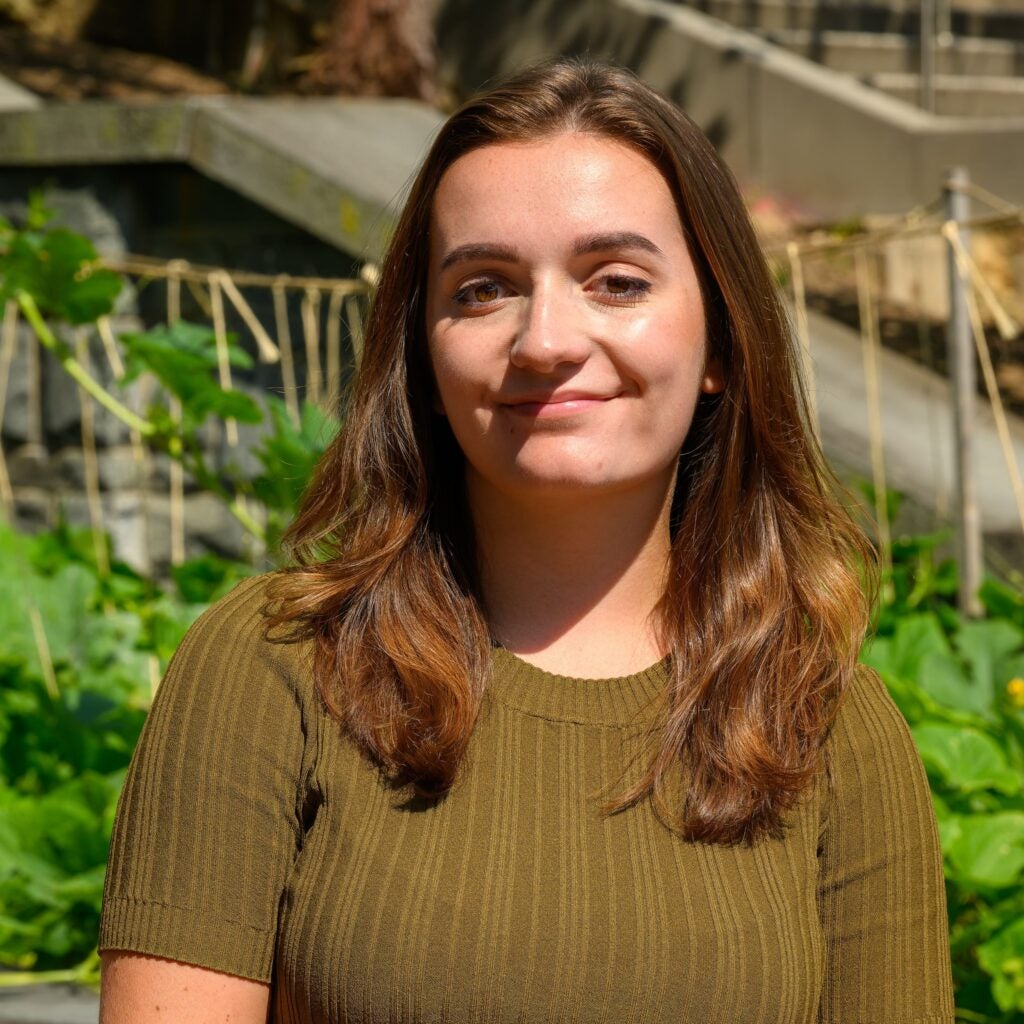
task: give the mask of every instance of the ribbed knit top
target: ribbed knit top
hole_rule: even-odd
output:
[[[876,673],[859,674],[833,728],[834,786],[811,786],[794,811],[785,837],[745,847],[682,841],[659,821],[646,801],[610,817],[599,813],[594,792],[606,785],[615,794],[633,779],[630,753],[668,679],[669,659],[625,678],[581,679],[546,672],[503,648],[494,648],[485,697],[459,782],[442,801],[409,799],[407,790],[392,790],[324,712],[316,695],[304,644],[276,645],[261,639],[265,576],[242,582],[193,624],[168,667],[130,767],[115,822],[100,931],[100,948],[140,951],[270,982],[273,1022],[689,1022],[704,1024],[950,1024],[954,1020],[942,861],[926,776],[905,722]]]

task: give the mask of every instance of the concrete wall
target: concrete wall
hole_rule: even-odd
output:
[[[524,63],[547,55],[593,53],[623,63],[680,104],[708,134],[744,186],[769,190],[796,206],[810,219],[836,220],[866,213],[898,213],[937,196],[947,165],[965,163],[978,183],[1009,200],[1024,204],[1024,119],[962,119],[929,114],[692,9],[660,0],[582,0],[569,6],[556,0],[493,0],[485,6],[469,0],[443,0],[436,25],[445,71],[467,91]]]

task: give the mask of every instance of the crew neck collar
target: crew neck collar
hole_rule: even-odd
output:
[[[554,673],[535,666],[501,646],[491,646],[492,657],[487,691],[503,704],[532,715],[550,720],[588,724],[622,726],[632,723],[650,709],[654,701],[666,688],[670,671],[671,655],[634,674],[618,677],[594,678],[576,677]]]

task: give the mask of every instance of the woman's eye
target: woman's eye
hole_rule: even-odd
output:
[[[650,282],[642,279],[619,275],[611,275],[603,278],[598,282],[603,288],[604,294],[613,299],[616,304],[634,304],[642,299],[651,287]]]
[[[492,280],[481,280],[466,284],[455,293],[454,301],[461,305],[471,307],[484,305],[493,302],[502,297],[502,286],[499,282]]]

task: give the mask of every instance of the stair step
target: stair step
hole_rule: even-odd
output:
[[[819,3],[814,0],[689,0],[679,6],[689,6],[719,20],[753,31],[792,29],[823,31],[828,30],[917,35],[920,13],[920,0],[898,0],[884,5],[870,2]],[[1000,40],[1024,40],[1024,0],[955,0],[950,11],[950,29],[955,36],[988,38]]]
[[[804,29],[778,29],[759,32],[765,39],[803,57],[814,60],[833,70],[858,75],[881,73],[917,73],[920,67],[920,42],[918,37],[898,34],[827,30],[821,32]],[[952,75],[1011,77],[1024,74],[1024,41],[954,37],[947,45],[935,45],[936,69],[938,73]]]
[[[957,117],[1003,117],[1024,118],[1024,78],[1018,77],[938,75],[933,77],[935,96],[935,114]],[[881,73],[856,77],[861,81],[895,98],[917,105],[919,97],[920,75],[910,73]]]

